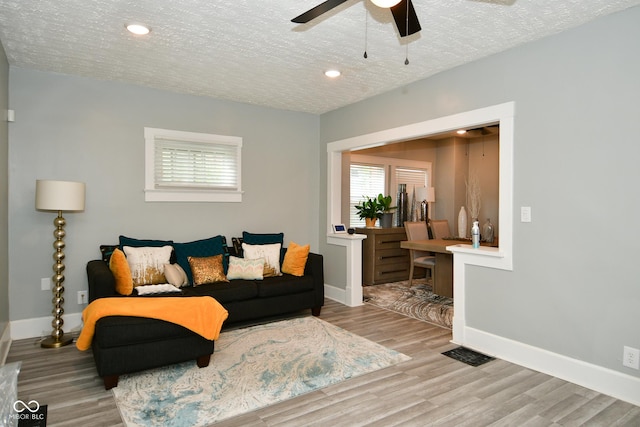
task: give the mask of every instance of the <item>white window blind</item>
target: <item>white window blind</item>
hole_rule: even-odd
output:
[[[155,164],[154,179],[156,188],[170,187],[177,188],[232,190],[238,190],[238,178],[236,172],[238,168],[238,159],[236,154],[237,148],[232,145],[204,143],[177,141],[173,140],[156,139],[155,148]]]
[[[201,201],[238,202],[242,201],[241,180],[241,156],[242,138],[236,137],[150,128],[145,128],[145,201]]]
[[[427,178],[428,174],[426,170],[422,169],[409,168],[399,167],[395,167],[396,180],[397,184],[406,184],[406,190],[410,198],[413,194],[414,186],[415,188],[428,186]]]
[[[349,217],[350,223],[350,227],[361,227],[365,226],[365,220],[359,218],[354,205],[359,204],[366,197],[376,197],[381,193],[385,194],[385,167],[382,165],[373,165],[352,163],[350,167],[350,213]]]

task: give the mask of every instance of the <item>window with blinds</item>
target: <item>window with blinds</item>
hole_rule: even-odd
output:
[[[424,187],[428,185],[427,178],[428,180],[428,174],[427,170],[414,168],[397,167],[395,168],[396,182],[398,184],[406,184],[406,189],[408,194],[412,196],[414,188]]]
[[[350,213],[349,217],[350,223],[350,227],[365,227],[365,219],[360,219],[356,211],[355,206],[360,203],[366,197],[377,197],[378,194],[385,193],[385,165],[360,164],[352,163],[350,167]]]
[[[241,201],[241,181],[240,168],[242,139],[238,137],[196,133],[150,128],[145,128],[146,160],[145,201],[220,201],[237,202]]]

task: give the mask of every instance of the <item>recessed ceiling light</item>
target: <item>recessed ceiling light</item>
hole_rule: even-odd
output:
[[[127,30],[136,35],[144,35],[148,34],[151,30],[147,26],[140,24],[129,24],[125,26]]]
[[[466,133],[467,131],[463,129],[459,130],[457,130],[456,133],[460,135],[462,135]]]
[[[336,78],[340,76],[341,74],[342,73],[338,70],[333,69],[325,71],[324,75],[330,78]]]

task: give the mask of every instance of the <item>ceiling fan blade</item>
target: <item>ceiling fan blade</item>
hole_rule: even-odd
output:
[[[421,27],[416,13],[411,0],[402,0],[399,4],[390,8],[401,37],[405,37],[420,31]],[[407,20],[407,10],[408,12],[408,23]]]
[[[292,22],[297,23],[303,24],[308,22],[331,10],[332,9],[347,1],[348,0],[328,0],[296,17],[291,20]]]

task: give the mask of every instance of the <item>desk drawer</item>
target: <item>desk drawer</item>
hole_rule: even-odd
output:
[[[406,240],[406,233],[401,233],[385,234],[375,235],[375,250],[383,249],[400,248],[400,242]]]
[[[377,266],[374,273],[374,284],[393,282],[403,280],[407,280],[409,276],[409,264],[408,259],[406,263],[397,263]]]
[[[375,265],[383,265],[397,263],[409,264],[409,254],[408,250],[403,249],[399,248],[392,248],[390,249],[382,249],[376,250],[375,255]]]

